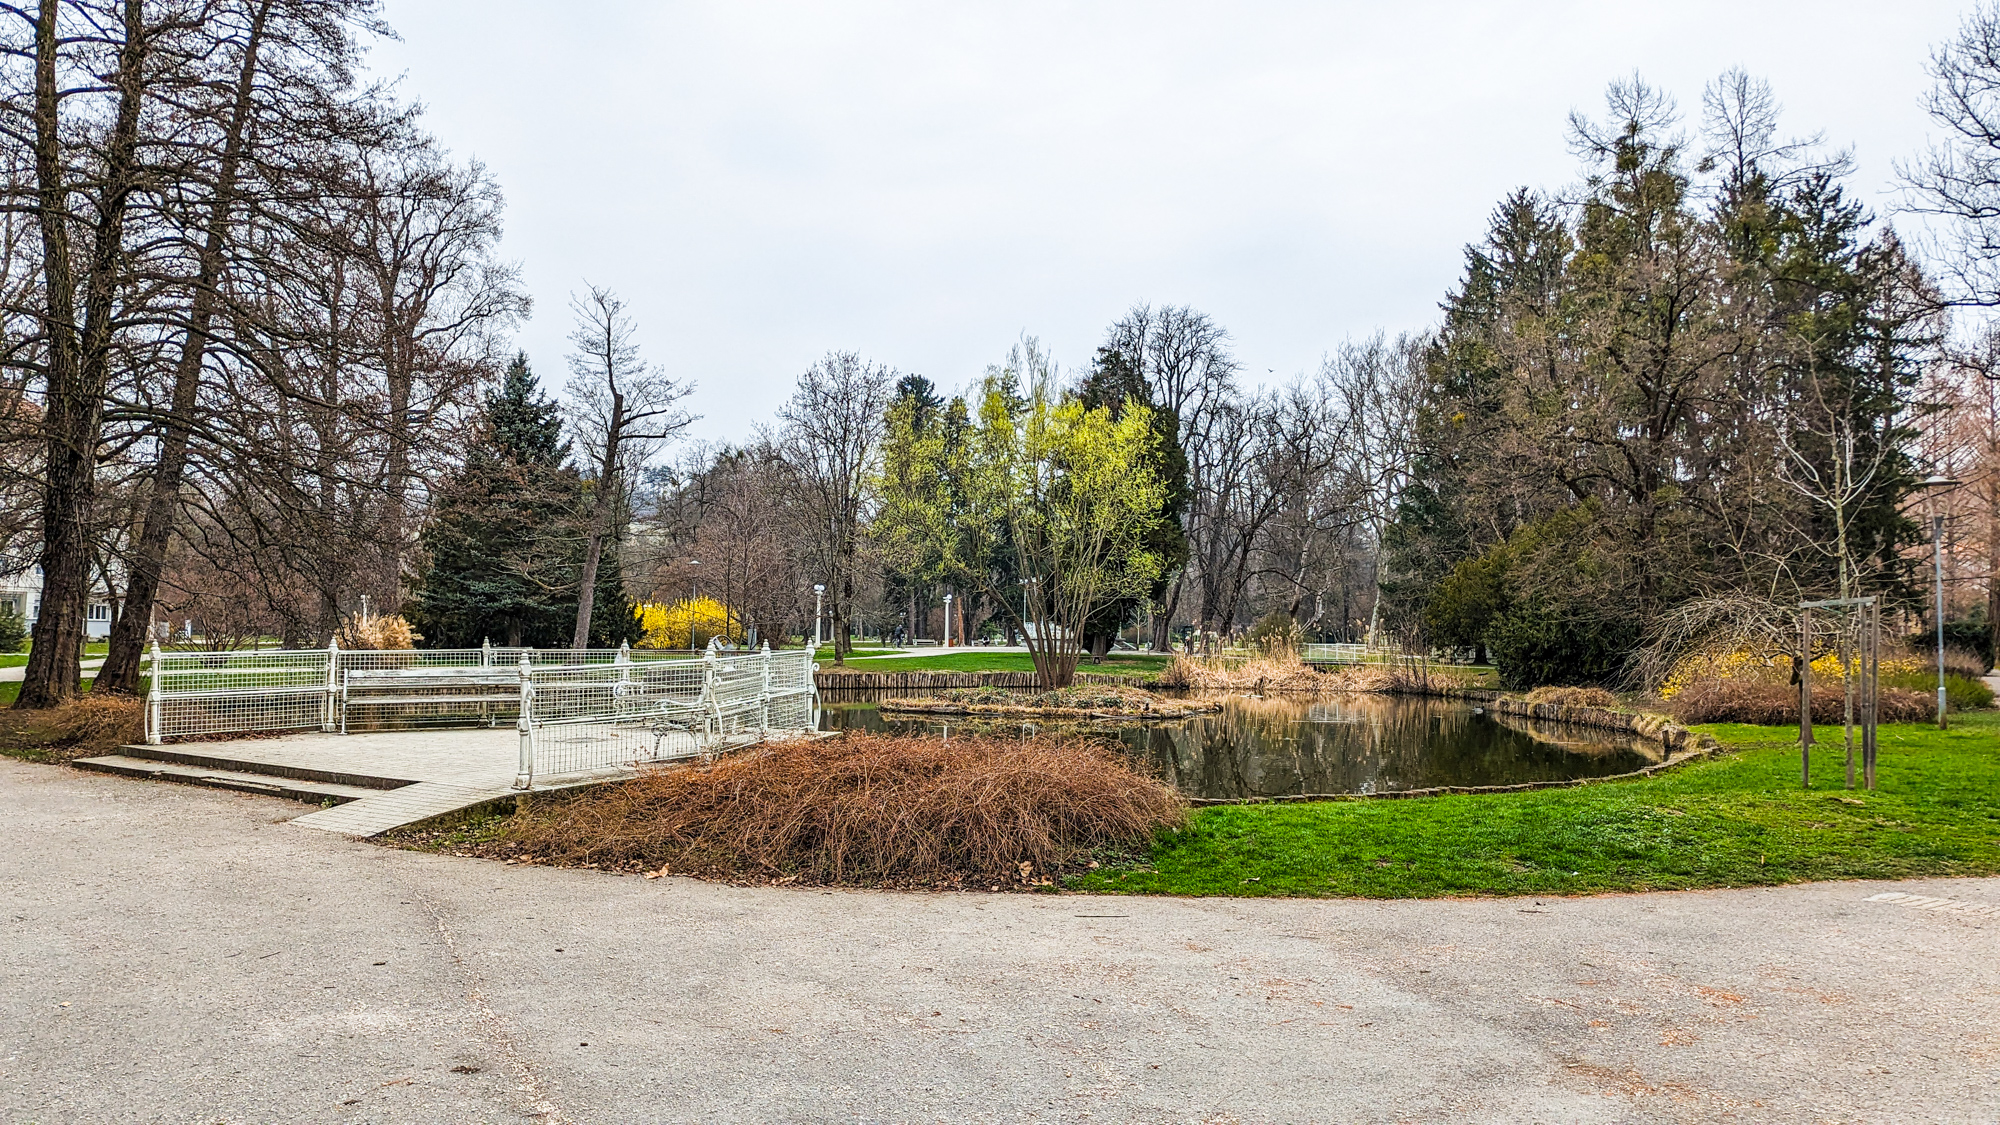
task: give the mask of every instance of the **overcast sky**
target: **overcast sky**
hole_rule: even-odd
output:
[[[795,376],[830,349],[846,349],[957,388],[1001,356],[1022,331],[1040,336],[1066,365],[1085,363],[1109,323],[1136,301],[1194,305],[1225,324],[1250,382],[1281,382],[1309,369],[1345,338],[1426,327],[1498,198],[1516,185],[1557,188],[1576,178],[1563,124],[1572,108],[1598,113],[1607,81],[1637,71],[1697,113],[1702,84],[1733,65],[1771,80],[1791,132],[1823,131],[1857,156],[1856,190],[1881,212],[1892,206],[1893,165],[1924,143],[1925,60],[1969,6],[1957,0],[1747,0],[1602,3],[1329,3],[689,3],[622,0],[386,0],[401,41],[377,48],[374,65],[429,107],[429,126],[458,157],[485,161],[508,196],[506,256],[521,261],[537,310],[519,337],[546,384],[563,382],[568,294],[589,281],[615,289],[637,317],[647,358],[696,385],[701,438],[740,439],[786,395]]]

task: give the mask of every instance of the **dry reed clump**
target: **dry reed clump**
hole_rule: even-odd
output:
[[[937,692],[932,698],[949,703],[969,705],[998,705],[1068,710],[1099,709],[1145,710],[1159,698],[1141,689],[1116,684],[1084,684],[1044,692],[1018,691],[990,687],[950,688]]]
[[[65,761],[115,752],[119,747],[142,740],[142,701],[127,695],[100,696],[92,692],[46,710],[0,712],[0,747],[13,755],[39,761]]]
[[[1761,725],[1796,725],[1799,720],[1799,688],[1791,684],[1708,678],[1686,685],[1668,702],[1675,719],[1686,725],[1709,723],[1741,723]],[[1878,721],[1903,722],[1923,721],[1935,715],[1935,700],[1919,693],[1884,687],[1878,693]],[[1815,685],[1812,710],[1815,724],[1841,724],[1845,697],[1840,685]]]
[[[949,689],[925,697],[884,699],[881,703],[882,710],[943,714],[1063,717],[1094,717],[1175,718],[1220,709],[1221,703],[1211,700],[1168,699],[1146,691],[1118,685],[1084,685],[1038,693],[1009,691],[988,687]]]
[[[1300,662],[1296,656],[1263,655],[1237,659],[1203,658],[1177,654],[1158,679],[1161,686],[1174,689],[1309,692],[1327,690],[1323,675]]]
[[[1140,847],[1158,830],[1183,826],[1187,806],[1171,788],[1137,772],[1113,751],[1093,743],[1040,738],[1023,740],[980,735],[944,739],[850,732],[838,738],[781,742],[729,755],[705,767],[667,769],[518,812],[504,830],[503,842],[519,854],[546,861],[762,881],[905,886],[1046,885],[1057,873],[1083,865],[1094,850]]]
[[[1976,681],[1982,679],[1989,671],[1984,660],[1976,653],[1960,647],[1947,647],[1944,652],[1944,668],[1947,675],[1957,675]],[[1935,674],[1938,662],[1934,651],[1925,651],[1922,667]]]
[[[1618,709],[1619,699],[1610,691],[1600,688],[1572,687],[1554,687],[1544,686],[1531,691],[1524,697],[1527,702],[1533,704],[1549,704],[1569,708]]]

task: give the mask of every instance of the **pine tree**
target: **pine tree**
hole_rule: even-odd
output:
[[[440,489],[430,522],[421,534],[421,563],[408,616],[430,647],[477,647],[484,639],[509,646],[557,647],[569,640],[577,605],[576,578],[582,557],[574,517],[582,484],[568,461],[570,446],[564,439],[560,406],[542,395],[525,355],[516,355],[497,391],[487,400],[463,467]],[[593,632],[615,644],[632,635],[631,608],[616,564],[600,569]]]

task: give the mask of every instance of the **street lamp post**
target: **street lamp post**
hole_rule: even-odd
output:
[[[825,589],[825,584],[815,584],[813,588],[815,596],[814,651],[822,644],[821,635],[823,612],[823,596]]]
[[[692,568],[697,568],[701,565],[699,559],[689,559],[691,592],[689,602],[690,650],[697,650],[701,647],[696,642],[696,617],[698,597],[698,585],[697,572]]]
[[[1937,680],[1937,725],[1940,730],[1947,730],[1947,708],[1948,698],[1945,677],[1944,648],[1945,618],[1945,607],[1942,568],[1942,531],[1945,519],[1941,512],[1933,513],[1933,539],[1935,594]]]
[[[950,592],[943,595],[944,608],[943,631],[943,642],[942,647],[949,648],[950,643],[951,607],[953,596]]]
[[[1932,521],[1935,587],[1935,623],[1937,674],[1936,702],[1937,712],[1937,725],[1940,730],[1947,729],[1947,706],[1948,700],[1944,657],[1945,633],[1945,605],[1942,566],[1942,531],[1944,524],[1944,513],[1935,506],[1933,499]],[[1937,473],[1919,484],[1933,498],[1958,486],[1961,482]]]

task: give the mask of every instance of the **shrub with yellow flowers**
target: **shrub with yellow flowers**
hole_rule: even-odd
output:
[[[1658,693],[1661,699],[1670,700],[1694,683],[1711,680],[1738,683],[1789,683],[1792,675],[1792,655],[1784,652],[1738,649],[1720,653],[1698,652],[1682,658],[1661,685]],[[1902,654],[1884,656],[1879,663],[1879,672],[1884,677],[1922,673],[1927,666],[1921,658]],[[1843,664],[1840,652],[1829,650],[1811,660],[1812,673],[1817,682],[1834,682],[1842,678]],[[1858,667],[1858,657],[1850,652],[1845,666],[1849,671]]]
[[[727,642],[738,643],[743,637],[741,625],[723,604],[705,597],[691,602],[684,600],[668,605],[649,603],[636,606],[634,613],[644,633],[636,648],[686,650],[706,645],[713,638],[720,637]]]

